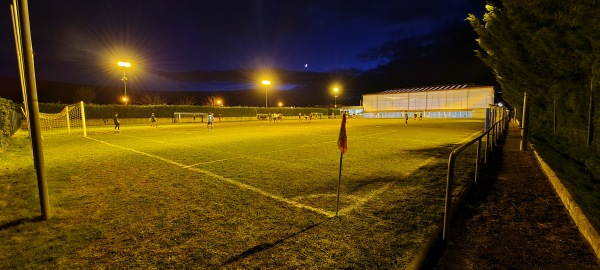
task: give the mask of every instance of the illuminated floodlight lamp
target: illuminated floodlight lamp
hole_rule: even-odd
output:
[[[127,67],[127,68],[131,67],[131,63],[130,62],[126,62],[120,61],[117,64],[118,66],[123,67]]]

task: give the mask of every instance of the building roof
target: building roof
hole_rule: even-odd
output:
[[[473,84],[452,84],[450,85],[445,85],[427,86],[413,87],[403,88],[391,89],[378,93],[373,93],[376,94],[385,94],[402,93],[417,92],[421,92],[438,91],[447,90],[462,89],[472,87],[475,85]]]

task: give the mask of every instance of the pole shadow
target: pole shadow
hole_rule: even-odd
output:
[[[39,222],[43,221],[42,217],[40,216],[41,217],[29,218],[23,218],[12,221],[6,223],[0,224],[0,230],[9,229],[7,228],[15,227],[21,225],[25,223],[34,222]]]
[[[232,257],[226,261],[224,265],[228,265],[242,259],[269,249],[275,247],[280,244],[289,239],[301,234],[330,220],[337,217],[334,216],[314,224],[306,228],[282,238],[277,240],[273,242],[260,244],[256,246],[252,247],[241,253]]]

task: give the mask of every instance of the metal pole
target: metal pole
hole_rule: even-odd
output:
[[[340,156],[340,167],[339,171],[338,186],[337,195],[336,212],[336,216],[338,215],[339,209],[340,193],[341,179],[342,169],[343,151]]]
[[[80,101],[81,117],[82,117],[81,122],[82,120],[83,133],[84,137],[87,137],[86,124],[86,120],[84,106],[84,102],[82,101]]]
[[[46,177],[41,134],[39,115],[39,108],[35,73],[30,25],[29,16],[28,4],[27,0],[20,0],[20,4],[18,8],[20,15],[20,24],[22,28],[24,51],[24,76],[28,83],[27,93],[30,98],[27,99],[31,126],[31,133],[32,148],[38,184],[39,196],[41,208],[42,220],[48,220],[51,216],[50,211]]]
[[[553,96],[553,107],[554,105],[553,112],[553,133],[556,133],[557,125],[557,117],[556,102],[556,98],[557,97]]]
[[[588,127],[587,138],[587,142],[586,146],[589,148],[591,146],[593,138],[593,118],[592,120],[593,114],[593,93],[594,95],[593,88],[593,67],[592,69],[592,76],[590,84],[590,90],[589,111],[589,118]]]
[[[126,73],[127,72],[123,71],[123,78],[122,78],[124,85],[124,89],[125,101],[125,105],[127,105],[128,100],[126,91],[127,92],[126,82],[127,80]]]
[[[453,178],[454,162],[455,156],[453,151],[450,155],[449,159],[447,177],[446,193],[445,204],[445,208],[443,228],[442,240],[447,241],[449,235],[450,217],[451,213],[452,195],[452,184]]]
[[[593,53],[594,51],[594,41],[591,37],[592,53],[591,75],[590,84],[590,91],[589,112],[589,121],[588,126],[587,141],[587,145],[588,149],[592,144],[593,136],[593,119],[592,121],[593,113],[593,100],[594,88],[593,90],[594,84],[594,70],[595,58]]]
[[[65,107],[66,115],[67,129],[69,134],[71,133],[70,124],[71,124],[70,122],[70,118],[69,105],[68,105]]]
[[[10,6],[12,18],[14,35],[18,62],[20,79],[21,83],[23,100],[24,109],[25,113],[24,113],[27,120],[29,137],[31,138],[31,133],[30,122],[28,113],[29,113],[27,101],[26,82],[24,77],[23,51],[19,21],[18,15],[17,4],[16,0],[13,0],[13,4]]]
[[[265,108],[269,107],[268,106],[268,90],[265,86]]]
[[[480,162],[481,142],[482,138],[479,138],[478,142],[476,158],[475,167],[475,175],[474,180],[475,184],[478,184],[479,177],[480,163]]]
[[[528,128],[528,116],[527,97],[526,92],[524,93],[523,112],[522,121],[521,136],[520,147],[520,151],[526,151],[527,149],[526,140]]]
[[[486,135],[486,145],[484,155],[484,163],[487,164],[488,159],[489,143],[489,132],[487,132]]]

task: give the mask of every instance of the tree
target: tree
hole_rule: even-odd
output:
[[[73,97],[73,101],[76,102],[82,101],[85,103],[92,103],[96,98],[96,94],[93,88],[89,87],[80,87],[76,89],[76,90]]]
[[[139,103],[139,104],[144,105],[157,105],[166,104],[167,102],[168,101],[164,98],[158,93],[154,92],[155,93],[150,93],[146,94],[140,98]]]
[[[220,99],[213,95],[208,95],[210,96],[205,97],[204,101],[204,105],[207,106],[219,106],[219,103]]]
[[[600,134],[599,124],[600,113],[593,110],[593,100],[597,99],[592,90],[597,83],[600,70],[598,62],[599,57],[598,42],[600,38],[600,3],[596,0],[568,0],[556,1],[534,0],[502,0],[500,4],[488,4],[482,21],[473,15],[469,15],[468,19],[478,36],[477,41],[480,47],[476,54],[494,73],[502,88],[503,99],[514,107],[520,107],[526,91],[530,113],[530,135],[538,142],[542,142],[584,164],[594,164],[589,158],[600,155],[600,140],[596,139],[595,150],[588,147],[590,131],[595,130],[595,134]],[[595,170],[589,165],[589,170]]]
[[[188,95],[184,95],[181,99],[177,101],[177,104],[182,105],[195,105],[196,103],[196,96]]]
[[[503,92],[503,99],[517,108],[522,102],[524,91],[531,100],[532,132],[548,133],[553,125],[554,100],[558,100],[559,117],[564,128],[583,130],[587,119],[587,111],[584,105],[589,98],[589,86],[592,79],[592,70],[594,55],[598,52],[593,50],[593,44],[600,32],[598,25],[600,9],[597,1],[587,0],[546,1],[542,0],[524,1],[516,0],[504,0],[501,5],[488,4],[486,13],[482,22],[473,15],[469,15],[468,19],[479,37],[477,41],[482,48],[475,53],[494,72]]]

